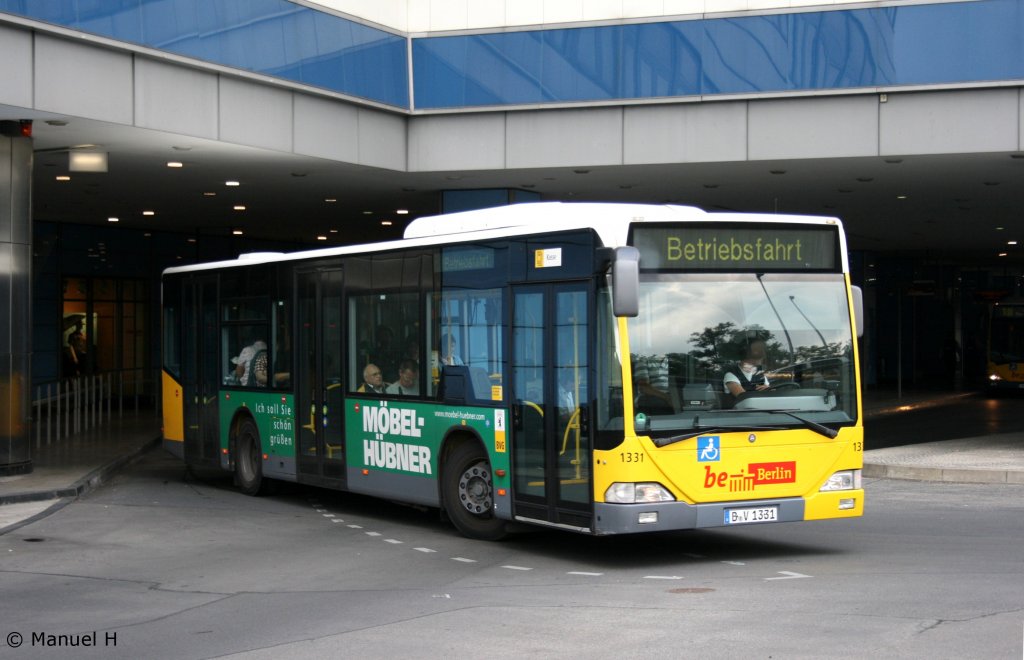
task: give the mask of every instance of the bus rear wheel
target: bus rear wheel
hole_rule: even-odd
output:
[[[236,440],[235,478],[240,490],[246,495],[257,495],[264,491],[264,480],[262,474],[262,462],[261,449],[258,430],[253,420],[247,419],[241,422]]]
[[[444,510],[456,528],[466,537],[483,540],[499,540],[505,536],[505,522],[494,515],[494,491],[490,465],[485,452],[475,443],[463,443],[450,454],[445,463],[443,487]]]

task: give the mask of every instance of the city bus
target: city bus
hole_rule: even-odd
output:
[[[986,381],[987,391],[991,394],[1014,391],[1024,391],[1024,296],[1011,296],[989,305],[986,344]]]
[[[605,535],[862,516],[863,436],[857,338],[862,333],[861,294],[851,286],[843,227],[837,218],[713,213],[682,206],[568,203],[533,203],[415,219],[400,240],[297,252],[245,254],[235,260],[168,268],[162,278],[163,446],[189,464],[230,470],[240,491],[256,495],[278,480],[374,496],[439,510],[466,537],[497,540],[518,522],[601,536]],[[756,344],[758,384],[733,394],[724,382]],[[390,384],[378,392],[366,380]]]

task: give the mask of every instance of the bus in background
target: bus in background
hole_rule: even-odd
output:
[[[989,312],[986,347],[986,389],[991,394],[1012,391],[1024,391],[1024,296],[1011,296],[989,305]]]
[[[689,207],[606,204],[533,203],[417,219],[409,224],[403,240],[292,253],[244,255],[237,260],[170,268],[163,275],[163,373],[164,447],[188,463],[231,470],[241,491],[256,495],[274,479],[360,493],[442,509],[461,534],[478,539],[498,539],[511,521],[603,535],[861,516],[863,435],[856,336],[860,336],[860,291],[850,284],[844,232],[837,219],[776,215],[711,214]]]

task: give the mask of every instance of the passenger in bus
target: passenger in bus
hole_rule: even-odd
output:
[[[386,387],[381,369],[375,363],[368,363],[363,370],[363,383],[358,387],[357,392],[364,393],[374,393],[381,394],[385,393]]]
[[[464,363],[459,355],[456,338],[454,335],[446,333],[441,335],[441,365],[463,365]]]
[[[768,389],[770,384],[763,370],[764,362],[766,355],[766,345],[763,339],[753,339],[747,346],[744,356],[737,364],[732,365],[726,369],[723,379],[723,383],[726,393],[736,396],[751,391],[760,391]]]
[[[266,361],[267,345],[265,341],[258,339],[251,344],[243,348],[239,355],[231,360],[235,367],[235,375],[240,385],[253,387],[258,385],[253,367],[257,359],[261,354],[263,357],[263,381],[262,386],[266,386]]]
[[[419,373],[418,364],[411,360],[403,360],[399,368],[399,379],[387,387],[385,391],[389,394],[395,394],[407,396],[415,396],[419,395]]]
[[[634,369],[634,376],[635,402],[637,409],[649,414],[671,414],[675,411],[669,391],[669,371],[668,358],[665,354],[638,357]]]

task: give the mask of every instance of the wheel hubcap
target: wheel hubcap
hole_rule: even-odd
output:
[[[492,507],[492,489],[489,468],[486,462],[481,461],[466,469],[461,476],[459,482],[459,496],[461,504],[470,512],[477,515],[481,515],[489,513]]]

